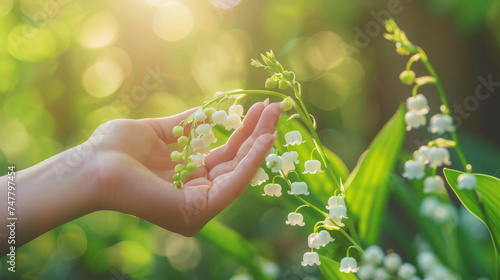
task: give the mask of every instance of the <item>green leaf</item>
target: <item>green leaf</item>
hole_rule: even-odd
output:
[[[197,235],[199,237],[207,241],[233,257],[242,264],[248,267],[255,279],[272,279],[264,273],[256,260],[259,259],[256,249],[237,232],[227,227],[216,220],[212,220],[206,225],[203,228]]]
[[[475,174],[477,181],[477,194],[471,190],[458,189],[457,184],[457,177],[464,172],[462,172],[450,169],[444,169],[444,174],[449,184],[462,203],[468,210],[482,221],[487,227],[493,240],[494,245],[498,253],[500,246],[500,179],[488,175],[480,174]],[[482,205],[479,205],[478,198],[481,199]]]
[[[403,104],[395,114],[383,128],[372,143],[367,153],[348,178],[345,184],[346,188],[347,202],[351,213],[353,213],[358,223],[358,228],[360,237],[370,244],[377,244],[381,229],[385,209],[389,191],[390,180],[390,176],[394,169],[404,141],[406,131],[404,118],[405,108]]]
[[[330,280],[334,279],[347,280],[353,279],[353,280],[357,279],[357,278],[354,273],[346,273],[340,272],[340,263],[320,254],[319,256],[321,263],[320,268],[322,272],[322,279],[326,279]]]

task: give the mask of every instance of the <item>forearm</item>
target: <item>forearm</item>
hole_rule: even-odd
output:
[[[60,225],[86,214],[96,210],[94,206],[96,191],[96,179],[89,170],[93,163],[95,156],[91,151],[83,152],[80,145],[48,159],[34,166],[17,172],[14,179],[15,187],[15,203],[14,207],[16,220],[6,220],[13,215],[8,214],[8,200],[7,195],[8,177],[4,176],[0,178],[0,239],[0,257],[9,252],[9,248],[13,245],[17,248],[44,233]],[[11,235],[10,230],[7,226],[10,222],[15,222],[15,244],[9,244],[5,236]]]

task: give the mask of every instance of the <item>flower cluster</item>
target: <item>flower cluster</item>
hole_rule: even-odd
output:
[[[386,255],[378,245],[372,245],[365,250],[362,256],[362,262],[357,273],[358,278],[363,280],[372,279],[406,279],[415,280],[420,279],[417,275],[417,270],[415,266],[409,263],[403,263],[401,257],[396,253],[390,253]]]
[[[244,110],[243,106],[235,103],[229,107],[228,111],[220,110],[211,107],[207,107],[196,111],[177,126],[173,127],[172,134],[177,137],[177,142],[181,150],[176,150],[171,153],[171,159],[175,162],[180,162],[174,167],[173,184],[177,187],[181,187],[183,180],[188,178],[190,173],[196,171],[198,167],[205,165],[205,157],[210,151],[211,145],[217,141],[212,128],[216,125],[220,125],[224,126],[226,130],[232,130],[241,127]],[[229,97],[227,94],[217,92],[214,100],[221,102]],[[262,177],[268,176],[263,170],[257,174]],[[260,183],[258,181],[252,183]]]

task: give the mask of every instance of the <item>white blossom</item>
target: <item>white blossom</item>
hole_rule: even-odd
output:
[[[437,265],[438,263],[436,256],[431,252],[422,252],[417,255],[417,263],[421,271],[425,272],[430,271],[433,267]]]
[[[206,120],[207,118],[206,114],[201,110],[199,110],[195,112],[193,117],[196,122],[202,122]]]
[[[439,205],[440,203],[438,199],[434,197],[425,197],[422,201],[420,208],[420,213],[424,216],[431,217],[433,216],[434,212]]]
[[[422,145],[414,155],[414,159],[423,163],[424,164],[428,164],[429,160],[429,154],[430,148],[426,145]]]
[[[446,192],[444,181],[441,176],[428,176],[424,181],[424,186],[423,190],[424,194],[433,194],[442,193]]]
[[[343,197],[341,196],[333,196],[329,198],[328,202],[328,206],[325,207],[327,208],[325,209],[330,210],[332,206],[339,205],[345,206],[345,202]]]
[[[331,236],[328,231],[324,230],[323,230],[318,233],[311,233],[308,238],[308,245],[309,247],[314,249],[318,249],[325,246],[329,243],[334,241],[334,240]]]
[[[418,114],[416,111],[410,111],[406,113],[404,117],[407,125],[406,130],[409,131],[413,128],[420,128],[418,127],[423,126],[426,124],[426,120],[425,115]]]
[[[205,157],[203,154],[192,154],[190,157],[190,161],[200,166],[204,165]]]
[[[259,167],[259,168],[256,173],[251,182],[252,187],[253,186],[256,186],[261,184],[269,179],[269,177],[268,175],[262,167]]]
[[[303,260],[301,263],[302,266],[308,266],[318,265],[318,267],[321,263],[319,260],[319,255],[315,252],[306,252],[303,256]]]
[[[368,263],[377,265],[381,264],[385,255],[381,248],[382,247],[380,247],[376,245],[370,245],[364,252],[362,256],[363,261],[367,262]]]
[[[309,174],[314,174],[318,172],[320,173],[325,171],[323,170],[321,170],[321,163],[317,160],[307,160],[304,165],[305,169],[304,174],[311,173]]]
[[[214,125],[218,125],[216,124],[222,125],[226,120],[228,115],[225,110],[221,110],[217,111],[212,114],[212,118],[211,118]]]
[[[291,185],[291,190],[287,192],[289,194],[302,195],[300,194],[309,195],[307,183],[305,182],[293,182]]]
[[[330,207],[330,211],[329,216],[331,217],[335,217],[340,219],[344,218],[348,218],[347,215],[347,209],[345,205],[334,205]]]
[[[358,278],[362,280],[366,280],[371,279],[376,267],[372,264],[371,264],[367,263],[369,264],[364,264],[359,267],[359,269],[356,274]]]
[[[458,189],[464,189],[471,190],[477,188],[477,180],[474,174],[464,174],[466,173],[459,175],[457,179],[458,185],[457,184]]]
[[[385,256],[383,262],[384,266],[388,271],[393,273],[397,271],[400,267],[402,264],[402,260],[399,254],[395,253],[391,253],[391,254]]]
[[[264,191],[263,196],[273,196],[280,197],[282,194],[281,189],[282,191],[282,189],[281,185],[277,184],[268,184],[264,186]]]
[[[282,158],[279,156],[275,154],[269,154],[266,158],[266,165],[270,170],[271,168],[271,172],[276,173],[278,173],[282,168]]]
[[[204,148],[206,146],[201,138],[194,138],[193,140],[192,138],[190,145],[193,150],[199,150]]]
[[[200,124],[196,129],[197,133],[202,136],[210,133],[210,132],[214,133],[212,131],[212,127],[208,124]]]
[[[289,212],[287,219],[286,224],[293,226],[297,225],[302,226],[306,225],[305,224],[303,221],[303,217],[302,214],[298,213],[291,212],[290,214]]]
[[[410,279],[415,276],[417,271],[416,270],[415,266],[409,263],[403,263],[399,268],[397,274],[401,279]]]
[[[405,162],[404,167],[404,172],[402,176],[408,179],[420,179],[425,175],[424,170],[425,166],[424,165],[421,161],[414,160],[410,160]]]
[[[407,105],[407,110],[409,111],[413,111],[420,115],[424,115],[428,113],[430,108],[429,109],[428,103],[424,95],[422,94],[417,94],[417,95],[413,97],[413,96],[408,98],[406,103]]]
[[[303,142],[302,137],[302,136],[300,132],[296,130],[292,131],[291,131],[285,134],[285,139],[287,143],[284,145],[285,147],[289,145],[293,146],[294,145],[298,145],[305,142],[305,139]]]
[[[450,159],[449,151],[445,148],[441,147],[430,147],[429,150],[428,155],[429,165],[431,168],[435,167],[439,167],[443,165],[444,164],[449,165],[451,164]]]
[[[432,133],[436,133],[440,135],[446,132],[452,132],[456,129],[453,125],[453,120],[451,116],[443,114],[436,114],[430,119],[430,123],[429,130]]]
[[[288,174],[290,171],[295,170],[295,164],[299,163],[298,157],[298,153],[295,151],[290,151],[292,152],[287,152],[283,153],[281,157],[282,159],[282,169],[284,173],[284,174]]]
[[[210,145],[211,144],[217,141],[213,132],[213,131],[210,130],[208,133],[202,135],[201,138],[205,146],[209,147]]]
[[[433,279],[440,280],[454,280],[458,278],[452,274],[450,270],[441,264],[437,264],[430,270],[424,275],[424,279],[430,279],[435,280]]]
[[[242,105],[236,104],[238,105],[231,105],[228,110],[228,114],[231,115],[236,115],[240,117],[243,115],[244,111],[244,109]]]
[[[325,218],[324,222],[326,228],[331,229],[338,230],[340,226],[341,227],[345,226],[346,225],[342,223],[341,218],[336,217],[332,216],[329,215],[329,218]],[[333,220],[334,223],[333,224],[331,220]]]
[[[241,117],[237,115],[233,114],[229,114],[224,121],[223,124],[226,129],[226,130],[230,130],[238,128],[242,124]]]
[[[345,257],[341,260],[340,265],[340,271],[345,273],[356,272],[358,271],[359,267],[357,266],[357,262],[354,258],[350,257]]]
[[[391,279],[391,275],[389,273],[386,269],[382,267],[377,267],[373,273],[372,278],[374,280],[387,280]]]

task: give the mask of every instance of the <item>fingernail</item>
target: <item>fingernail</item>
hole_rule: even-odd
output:
[[[277,139],[278,133],[277,129],[273,134],[274,138]]]
[[[267,99],[263,101],[263,104],[266,106],[268,106],[270,102],[269,98],[267,98]]]

